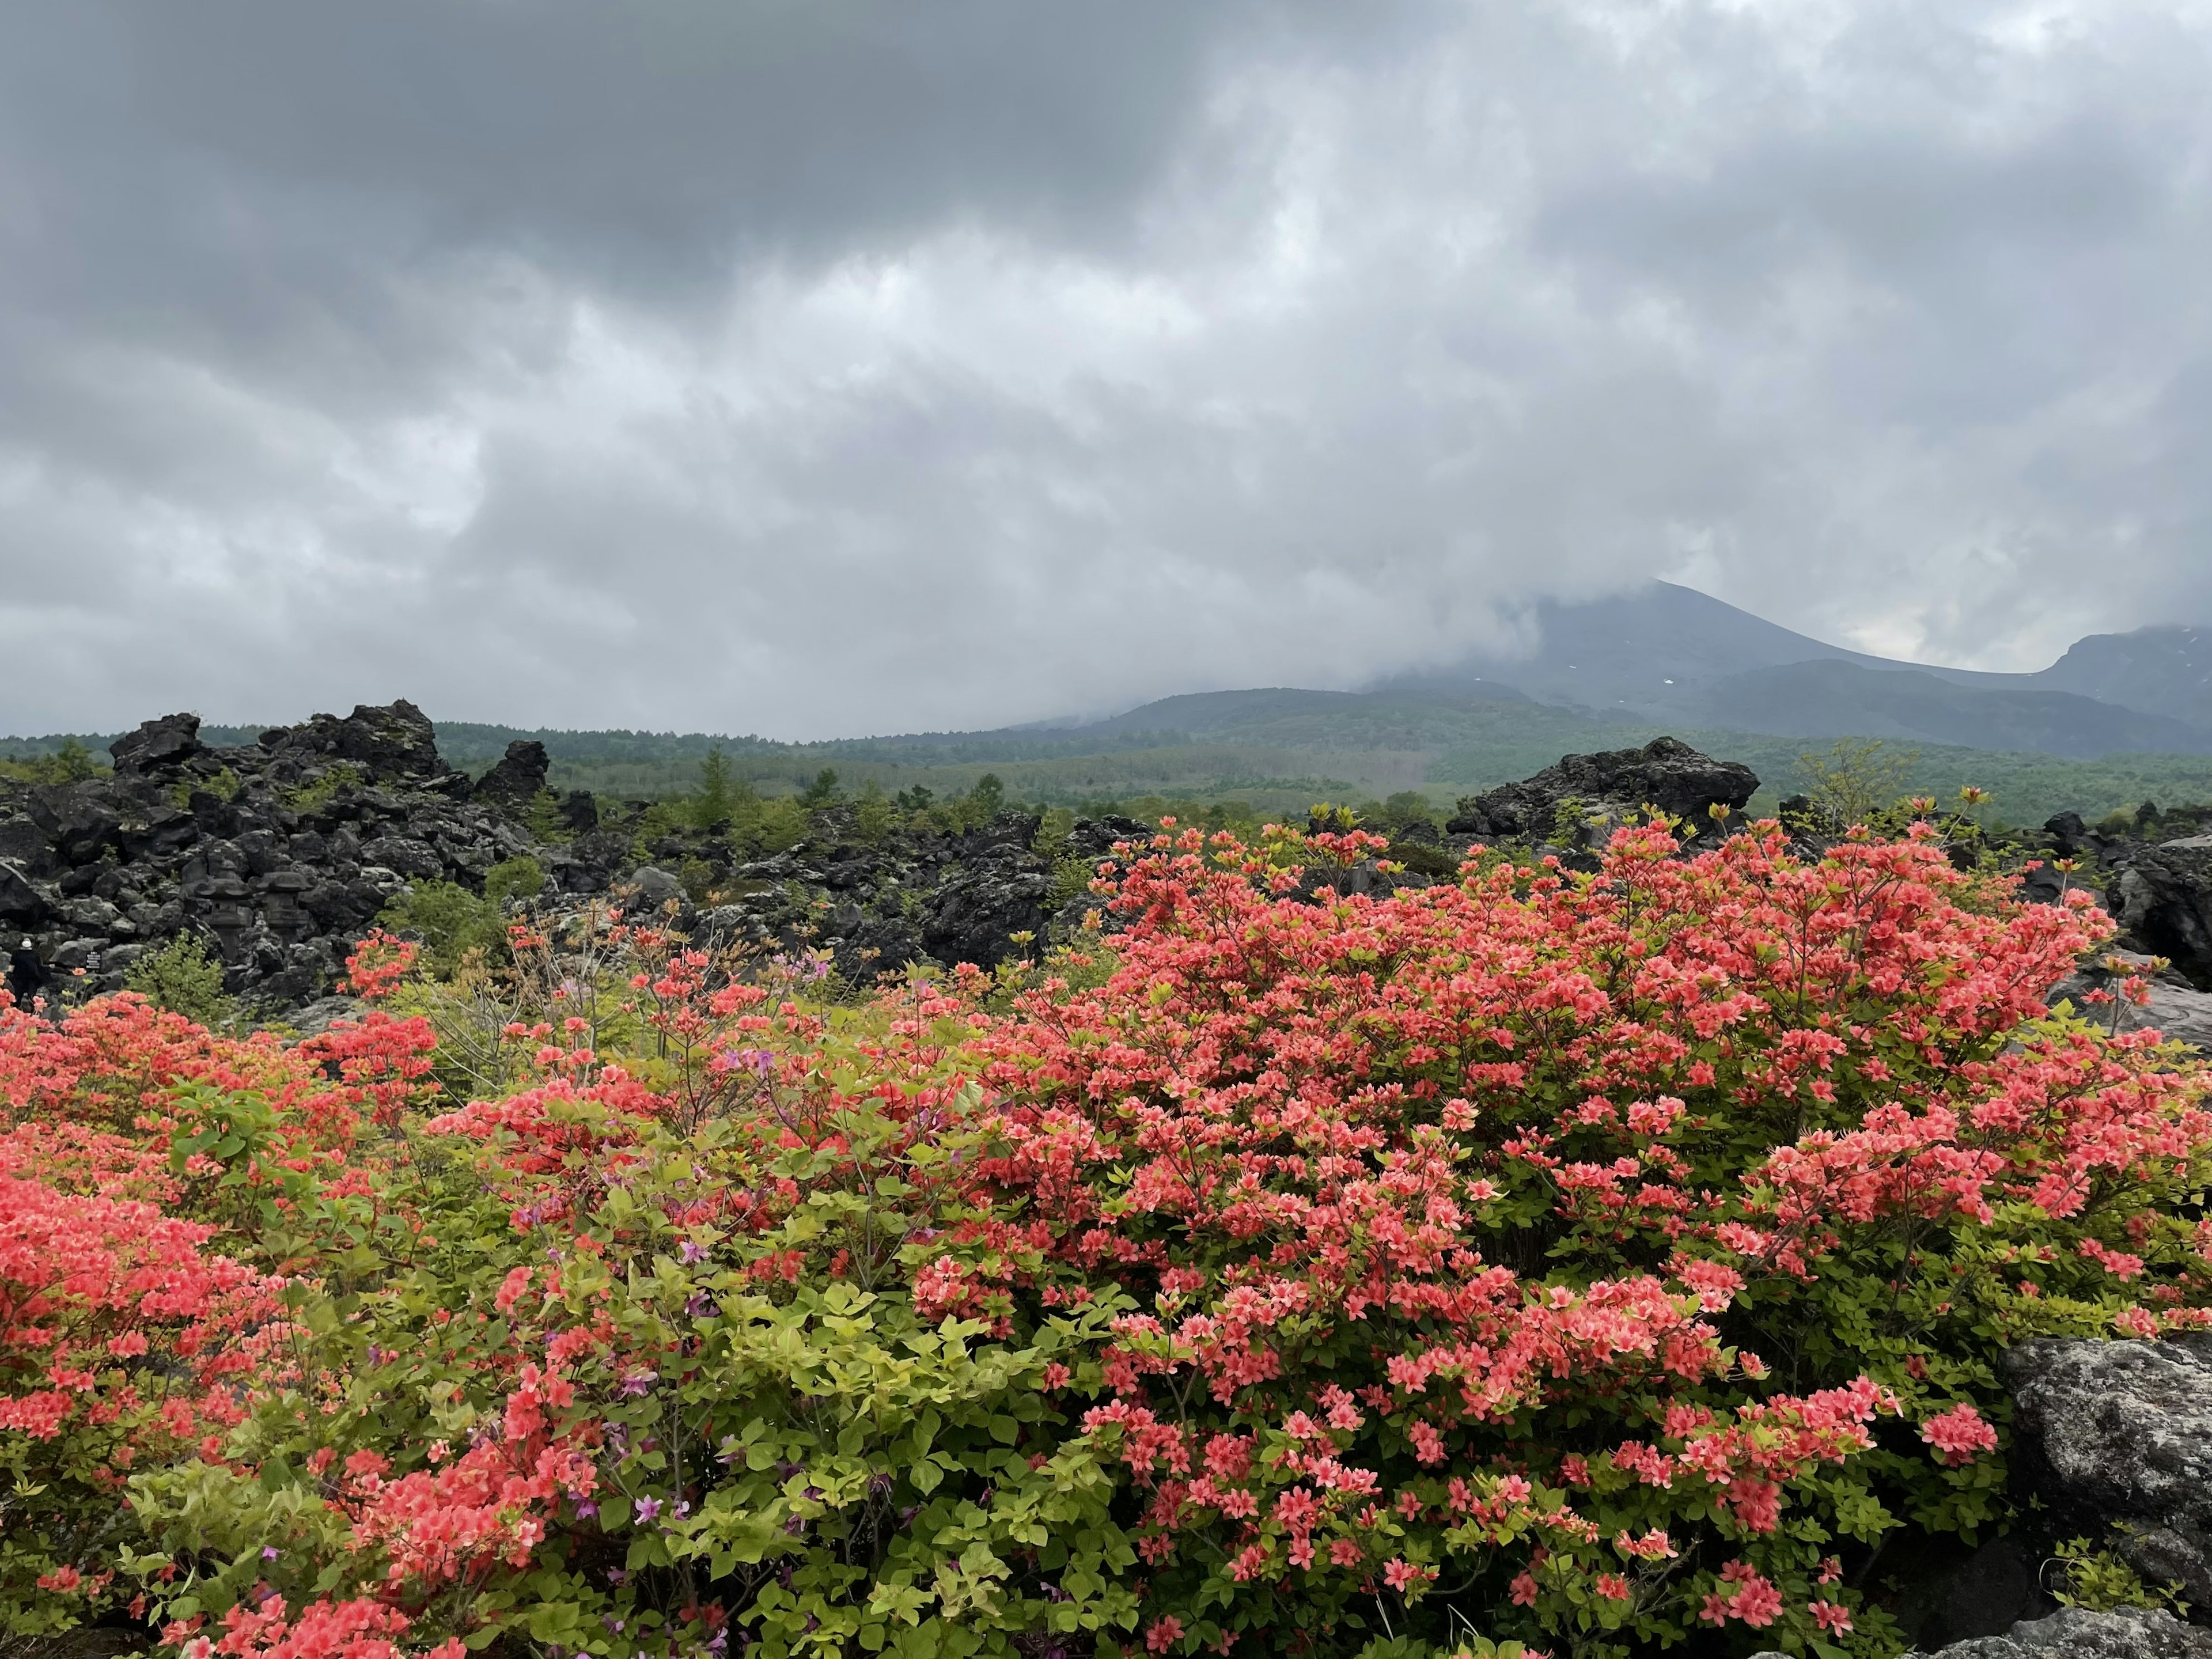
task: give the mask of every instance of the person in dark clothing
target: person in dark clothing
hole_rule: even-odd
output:
[[[24,937],[12,954],[7,975],[8,984],[18,1007],[28,1010],[36,996],[46,991],[52,982],[52,975],[38,956],[32,939]]]

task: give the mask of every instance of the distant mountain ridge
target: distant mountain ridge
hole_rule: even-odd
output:
[[[2156,760],[2135,787],[2212,791],[2212,628],[2169,624],[2081,638],[2050,667],[2033,673],[1995,673],[1880,658],[1802,635],[1690,588],[1656,582],[1595,602],[1539,604],[1525,620],[1535,644],[1520,654],[1489,652],[1353,690],[1267,687],[1171,695],[1103,718],[1066,718],[980,730],[920,732],[800,743],[702,732],[535,729],[440,720],[437,746],[452,764],[480,773],[518,739],[544,743],[563,782],[621,796],[681,793],[709,750],[722,748],[742,775],[805,786],[824,765],[901,788],[927,775],[965,783],[988,768],[1043,787],[1101,795],[1184,787],[1292,794],[1312,781],[1387,792],[1419,783],[1451,788],[1516,777],[1565,753],[1641,742],[1659,732],[1702,733],[1723,752],[1780,756],[1786,769],[1804,739],[1874,737],[1931,751],[2011,756],[2007,770],[2129,755]],[[0,761],[52,752],[57,737],[0,738]],[[251,742],[259,728],[208,728],[224,743]],[[79,734],[97,756],[109,739]]]
[[[1516,690],[1536,701],[1602,719],[1660,721],[1802,737],[1863,735],[2084,757],[2137,750],[2212,754],[2212,630],[2171,625],[2083,638],[2048,669],[2028,674],[1996,673],[1882,659],[1802,635],[1692,589],[1656,581],[1627,593],[1576,605],[1548,600],[1534,608],[1535,649],[1523,656],[1478,653],[1444,668],[1394,677],[1376,685],[1376,693]]]

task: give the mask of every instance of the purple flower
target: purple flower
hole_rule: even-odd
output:
[[[625,1397],[635,1398],[641,1397],[649,1392],[653,1384],[657,1381],[657,1373],[648,1370],[630,1373],[623,1379],[623,1392]]]
[[[683,1242],[679,1252],[680,1260],[686,1265],[695,1265],[705,1259],[705,1251],[694,1240],[687,1239]]]
[[[272,1547],[264,1546],[261,1552],[261,1559],[267,1561],[272,1561],[278,1559],[279,1553],[277,1550]]]
[[[687,1315],[696,1319],[714,1317],[719,1316],[719,1307],[711,1296],[701,1291],[687,1300],[685,1309]]]
[[[652,1522],[659,1516],[663,1506],[661,1499],[651,1498],[645,1498],[635,1500],[635,1519],[641,1523]]]
[[[750,1048],[725,1051],[716,1056],[713,1065],[722,1071],[749,1071],[760,1079],[768,1079],[773,1073],[776,1064],[774,1052]]]

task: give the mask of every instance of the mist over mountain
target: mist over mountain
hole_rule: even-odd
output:
[[[1899,661],[1843,648],[1794,632],[1687,587],[1658,581],[1620,595],[1576,605],[1547,601],[1531,609],[1523,631],[1531,647],[1519,656],[1492,653],[1381,684],[1378,694],[1516,691],[1541,702],[1601,718],[1681,724],[1801,737],[1870,736],[2086,757],[2126,751],[2212,752],[2212,636],[2195,627],[2163,626],[2081,639],[2051,667],[2035,673],[2003,674]]]

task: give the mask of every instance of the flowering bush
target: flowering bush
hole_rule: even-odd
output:
[[[2039,1000],[2110,926],[2085,903],[2027,908],[1922,838],[1855,840],[1805,866],[1768,827],[1685,859],[1661,826],[1620,831],[1595,875],[1477,858],[1455,883],[1372,898],[1335,892],[1331,871],[1382,849],[1364,835],[1161,836],[1097,882],[1126,927],[1036,969],[963,970],[839,1000],[813,962],[732,963],[605,912],[511,933],[512,968],[448,990],[422,985],[395,941],[367,941],[354,977],[393,1008],[306,1043],[216,1036],[123,997],[50,1024],[0,1012],[2,1454],[18,1473],[0,1557],[11,1627],[39,1632],[125,1603],[184,1659],[530,1653],[955,1654],[1492,1652],[1512,1642],[1593,1656],[1707,1639],[1832,1656],[1905,1645],[1861,1577],[1883,1537],[2001,1525],[2007,1405],[1992,1361],[2023,1334],[2157,1332],[2206,1322],[2212,1231],[2180,1219],[2212,1147],[2199,1077],[2143,1035],[2114,1037]]]
[[[1119,892],[1134,921],[1103,984],[1039,986],[977,1036],[993,1155],[976,1171],[993,1202],[938,1266],[939,1301],[987,1315],[1075,1305],[1115,1307],[1113,1340],[1067,1377],[1146,1501],[1138,1530],[1152,1645],[1183,1649],[1261,1630],[1321,1645],[1346,1627],[1444,1640],[1466,1626],[1532,1642],[1643,1645],[1735,1622],[1797,1651],[1885,1626],[1842,1582],[1841,1558],[1899,1525],[1972,1534],[1998,1514],[1996,1350],[2027,1333],[2148,1333],[2203,1318],[2203,1239],[2172,1213],[2203,1178],[2212,1127],[2195,1079],[2166,1068],[2146,1039],[2111,1042],[2044,1013],[2039,997],[2109,926],[2086,906],[2021,908],[1920,840],[1848,842],[1818,867],[1796,864],[1771,829],[1687,860],[1656,827],[1619,832],[1597,876],[1497,865],[1449,887],[1289,903],[1293,873],[1224,836],[1162,838]],[[1292,850],[1350,859],[1372,849],[1356,834]]]

